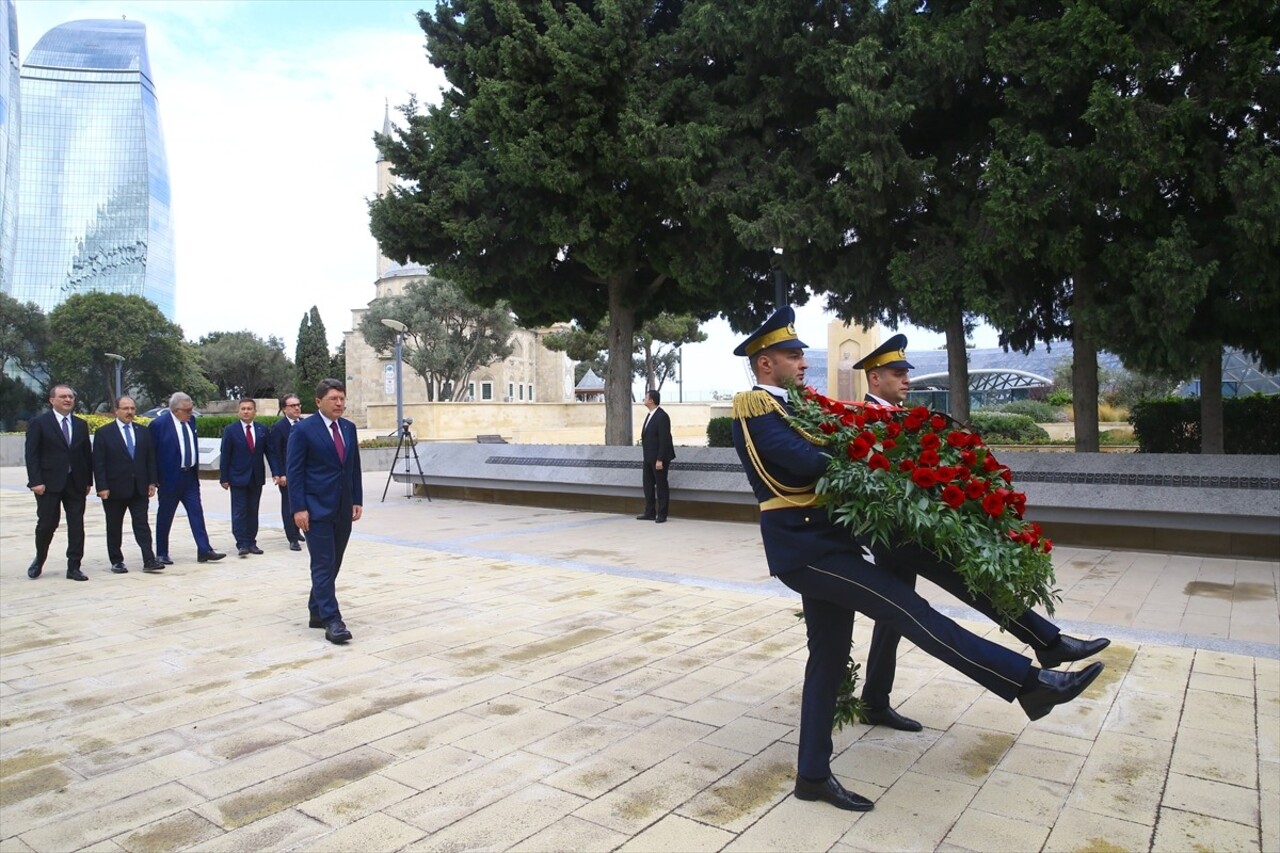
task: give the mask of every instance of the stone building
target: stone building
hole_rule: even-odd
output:
[[[516,404],[537,402],[560,403],[573,401],[573,364],[564,354],[546,349],[541,340],[550,329],[517,329],[511,340],[513,351],[509,357],[476,370],[468,381],[468,398],[475,402],[511,403]],[[367,306],[352,310],[351,330],[344,332],[347,377],[347,416],[362,427],[368,425],[368,406],[395,402],[394,354],[380,355],[367,344],[359,331],[360,320]],[[398,264],[378,254],[374,298],[403,295],[408,284],[427,279],[428,268],[415,264]],[[402,371],[404,404],[408,405],[428,402],[427,386],[420,376],[406,366]],[[388,190],[393,182],[390,164],[379,155],[377,162],[377,190],[379,195]],[[390,135],[389,112],[384,118],[383,134]]]

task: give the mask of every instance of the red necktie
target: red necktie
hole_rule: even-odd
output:
[[[335,445],[340,462],[345,464],[345,446],[339,430],[338,423],[335,421],[331,423],[331,430],[333,434]]]
[[[253,428],[251,424],[246,425],[246,436],[248,447],[251,453],[254,451],[255,444],[253,434]]]

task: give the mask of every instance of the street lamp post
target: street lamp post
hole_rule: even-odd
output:
[[[103,352],[107,358],[115,361],[115,395],[117,399],[123,395],[122,380],[122,368],[124,360],[123,356],[115,353]]]
[[[402,379],[402,356],[404,335],[408,329],[407,325],[394,319],[385,318],[381,320],[383,325],[391,329],[396,333],[395,346],[395,381],[396,403],[396,433],[397,437],[403,436],[404,425]]]

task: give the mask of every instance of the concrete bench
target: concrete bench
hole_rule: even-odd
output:
[[[498,434],[478,434],[476,437],[476,444],[506,444],[508,443],[504,437]]]

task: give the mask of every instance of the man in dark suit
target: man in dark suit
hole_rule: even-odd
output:
[[[76,398],[74,391],[66,384],[57,384],[51,388],[49,398],[51,409],[33,418],[28,425],[25,437],[25,461],[28,479],[27,486],[35,496],[37,505],[37,522],[35,532],[36,555],[28,569],[28,577],[34,579],[40,576],[53,538],[65,509],[67,524],[67,579],[80,581],[89,579],[80,571],[84,547],[84,515],[86,498],[94,482],[88,425],[72,415]]]
[[[305,535],[310,558],[311,588],[308,604],[310,628],[324,628],[327,641],[341,645],[353,638],[344,622],[336,597],[335,583],[354,522],[362,516],[362,478],[356,430],[351,422],[342,418],[345,407],[345,386],[336,379],[324,379],[317,387],[315,394],[317,414],[303,420],[291,433],[288,443],[286,469],[290,503],[297,526]]]
[[[273,481],[280,491],[283,528],[292,551],[300,551],[304,538],[297,528],[289,502],[286,465],[288,440],[292,429],[297,426],[301,418],[301,400],[295,395],[289,394],[282,398],[281,407],[282,416],[271,429],[268,434],[266,455]]]
[[[256,415],[256,401],[246,398],[239,401],[238,408],[239,421],[226,427],[222,434],[220,464],[220,481],[222,488],[231,490],[232,528],[240,558],[252,554],[263,554],[256,541],[259,523],[258,518],[262,489],[265,482],[265,458],[268,434],[265,428],[254,423]]]
[[[890,695],[896,674],[896,661],[900,634],[886,623],[877,622],[873,630],[861,696],[866,708],[862,722],[907,731],[921,731],[921,723],[899,713],[891,704]],[[922,575],[957,598],[998,622],[999,616],[992,602],[984,596],[974,596],[964,584],[955,567],[919,545],[908,543],[893,545],[876,544],[869,547],[877,564],[893,572],[908,586],[914,588],[917,575]],[[1093,656],[1109,645],[1109,638],[1081,640],[1063,634],[1055,624],[1030,609],[1005,627],[1014,636],[1031,647],[1042,667],[1051,668]],[[852,367],[865,372],[869,391],[864,400],[873,405],[901,406],[905,404],[910,384],[909,372],[913,367],[906,358],[907,337],[897,333]]]
[[[890,626],[925,651],[1010,702],[1017,699],[1030,719],[1037,719],[1080,694],[1101,673],[1101,662],[1079,672],[1062,673],[1034,668],[1028,658],[967,631],[933,608],[892,571],[865,559],[861,545],[818,504],[814,488],[830,461],[822,436],[803,435],[786,420],[791,411],[786,387],[803,383],[806,366],[802,343],[794,331],[794,311],[783,306],[734,351],[748,358],[757,381],[754,390],[736,395],[733,405],[733,441],[761,508],[761,533],[770,572],[802,598],[809,652],[803,688],[795,796],[803,800],[819,800],[847,810],[867,811],[873,802],[845,789],[830,772],[834,712],[851,645],[854,611]]]
[[[197,547],[197,562],[221,560],[226,554],[215,551],[211,546],[204,521],[198,473],[199,453],[197,433],[192,399],[183,392],[174,392],[169,401],[168,409],[152,421],[149,428],[155,450],[159,481],[156,538],[157,560],[166,565],[173,565],[169,550],[169,535],[179,502],[184,507]]]
[[[645,500],[645,510],[636,520],[652,520],[658,523],[665,523],[668,515],[669,499],[668,475],[671,463],[675,458],[671,432],[670,419],[666,412],[660,408],[660,392],[652,389],[645,393],[644,404],[649,411],[642,426],[641,435],[643,458],[643,485]]]
[[[132,398],[124,395],[115,401],[116,420],[99,428],[93,438],[93,460],[94,474],[106,521],[107,548],[112,573],[127,573],[122,551],[122,529],[125,512],[129,511],[134,537],[144,558],[143,571],[148,572],[162,571],[165,566],[156,559],[152,546],[152,534],[148,519],[149,500],[156,492],[158,478],[154,452],[149,431],[135,426],[136,404]]]

